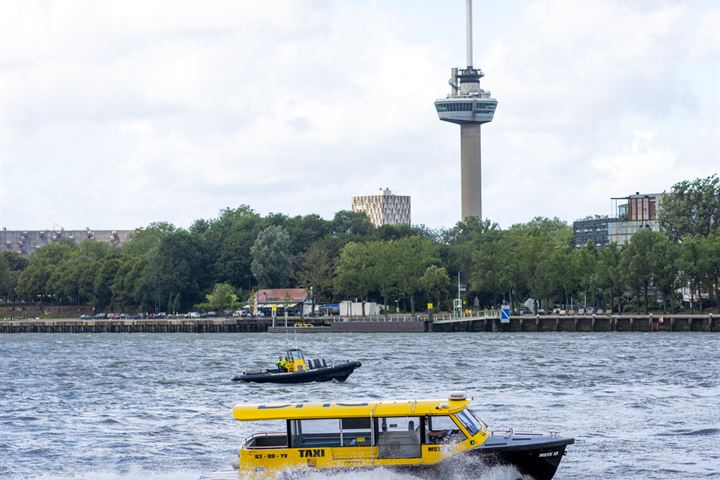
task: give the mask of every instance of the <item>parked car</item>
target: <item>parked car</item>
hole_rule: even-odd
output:
[[[82,314],[81,316],[80,314],[80,319],[84,320],[88,320],[93,319],[93,316],[90,314]]]
[[[94,319],[103,319],[107,318],[107,313],[98,313],[93,316]]]
[[[199,312],[189,312],[188,316],[190,317],[188,318],[201,318],[201,316]]]

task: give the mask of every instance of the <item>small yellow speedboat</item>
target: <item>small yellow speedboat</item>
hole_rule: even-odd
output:
[[[242,404],[234,407],[233,414],[236,420],[278,422],[280,431],[255,434],[246,439],[239,452],[239,468],[242,478],[273,478],[281,472],[293,472],[305,469],[325,469],[336,470],[381,467],[395,467],[427,470],[448,462],[461,455],[475,456],[490,464],[498,463],[514,465],[521,473],[530,475],[537,480],[552,479],[568,444],[574,443],[573,439],[554,435],[522,434],[507,432],[495,434],[468,408],[471,400],[464,393],[455,392],[446,400],[393,400],[389,401],[265,404]]]

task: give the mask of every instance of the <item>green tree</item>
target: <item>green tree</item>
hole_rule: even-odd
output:
[[[373,274],[376,280],[376,284],[385,306],[389,305],[393,297],[398,298],[402,293],[403,276],[406,274],[403,264],[402,266],[403,258],[402,252],[403,244],[398,240],[372,242],[369,246],[370,252],[373,259]]]
[[[652,256],[653,260],[653,282],[662,300],[663,306],[663,312],[666,312],[669,300],[670,307],[674,310],[674,305],[672,299],[673,294],[678,286],[678,280],[679,274],[676,259],[679,253],[679,245],[670,242],[665,233],[660,232],[656,236],[656,240],[653,246]]]
[[[615,311],[615,305],[617,305],[617,311],[622,313],[622,295],[624,288],[624,283],[622,265],[622,258],[621,249],[618,244],[613,242],[600,249],[598,253],[597,271],[598,285],[606,294],[610,301],[610,312]]]
[[[590,240],[579,249],[575,251],[574,259],[576,266],[579,282],[583,295],[583,304],[586,309],[588,306],[587,300],[589,295],[591,298],[591,304],[595,306],[595,290],[598,285],[598,253],[594,244]]]
[[[163,236],[157,248],[149,258],[147,263],[140,276],[139,283],[136,288],[135,297],[144,307],[152,311],[159,310],[172,295],[181,294],[184,309],[197,302],[201,293],[207,286],[209,276],[207,257],[203,240],[183,230],[179,230]]]
[[[410,298],[411,313],[415,314],[415,306],[416,294],[420,292],[422,288],[421,279],[427,268],[431,265],[439,263],[437,255],[437,248],[432,241],[417,236],[407,237],[395,241],[395,259],[397,267],[398,277],[398,288],[401,294]]]
[[[472,269],[470,273],[470,280],[473,292],[488,293],[490,306],[496,305],[503,293],[509,288],[505,278],[502,273],[504,257],[504,251],[502,247],[503,232],[496,230],[492,230],[482,235],[472,256]]]
[[[307,289],[311,292],[312,312],[315,312],[316,299],[320,297],[332,287],[333,277],[333,271],[332,260],[327,249],[320,243],[318,242],[311,245],[309,249],[300,257],[296,271],[295,277],[299,285]]]
[[[176,293],[173,299],[171,311],[175,313],[176,313],[182,310],[182,296],[180,293]]]
[[[688,236],[706,236],[720,232],[720,178],[715,174],[706,178],[701,178],[691,181],[683,181],[674,185],[671,192],[663,197],[658,212],[658,219],[662,228],[666,231],[671,240],[677,242]]]
[[[691,311],[695,310],[696,303],[695,292],[701,292],[703,284],[703,259],[705,255],[705,245],[701,237],[697,236],[690,236],[685,238],[680,245],[680,254],[677,263],[680,273],[680,278],[689,285],[691,297]],[[702,295],[698,295],[697,301],[701,312],[703,308]]]
[[[343,247],[338,258],[335,269],[335,279],[334,283],[337,292],[352,297],[359,297],[362,302],[362,316],[365,316],[365,303],[368,298],[369,292],[376,287],[376,280],[374,274],[374,267],[371,254],[367,244],[361,243],[350,242]]]
[[[639,310],[639,299],[642,290],[644,301],[645,313],[649,313],[649,307],[648,292],[653,279],[657,274],[657,270],[654,255],[656,249],[656,245],[661,239],[661,234],[647,229],[641,229],[632,236],[623,252],[622,262],[627,284],[636,294],[636,309]]]
[[[556,243],[551,254],[549,261],[553,274],[553,282],[558,301],[567,308],[572,304],[572,299],[580,284],[578,268],[577,262],[573,261],[574,255],[574,251],[571,245],[567,243]]]
[[[119,259],[110,256],[100,263],[100,267],[94,279],[93,292],[93,306],[98,309],[112,305],[112,286],[120,264]]]
[[[322,240],[330,233],[330,222],[315,214],[293,217],[286,220],[283,226],[287,231],[290,237],[291,243],[291,253],[295,256],[300,255],[310,249],[312,245],[318,244]]]
[[[343,210],[336,213],[330,225],[330,233],[334,239],[338,240],[342,244],[352,241],[360,241],[369,239],[375,229],[366,214],[362,212],[355,212]]]
[[[126,308],[138,305],[136,287],[139,285],[141,276],[147,262],[146,257],[136,257],[125,255],[120,258],[117,270],[110,286],[111,294],[111,305],[123,312]]]
[[[12,271],[11,271],[6,259],[4,256],[0,256],[0,299],[7,301],[13,296],[14,284]]]
[[[230,308],[237,308],[238,304],[238,296],[233,286],[227,283],[220,283],[214,285],[212,292],[206,296],[209,307],[213,310],[226,310]]]
[[[29,265],[29,261],[17,252],[13,251],[0,252],[0,298],[7,302],[14,302],[17,298],[16,290],[19,276],[22,272]]]
[[[707,245],[706,251],[707,253],[707,272],[710,286],[714,288],[714,295],[716,304],[720,309],[720,233],[716,233],[705,238]]]
[[[209,261],[212,265],[213,281],[217,283],[227,282],[234,285],[243,285],[250,289],[253,277],[251,269],[251,249],[263,227],[263,219],[248,206],[243,205],[235,209],[226,209],[221,211],[217,219],[201,224],[196,221],[195,230],[202,233],[208,247]]]
[[[62,290],[60,283],[60,269],[72,256],[77,247],[65,241],[61,241],[40,248],[30,259],[28,265],[19,276],[16,291],[18,295],[26,301],[43,303],[53,301],[57,304],[60,300],[57,296]],[[67,272],[64,277],[71,280],[71,273]]]
[[[291,268],[293,260],[290,251],[290,238],[287,232],[281,226],[270,226],[261,231],[258,235],[250,251],[252,258],[251,269],[260,286],[267,288],[279,288],[288,286]]]
[[[444,266],[430,265],[426,270],[420,280],[421,287],[427,294],[430,298],[434,300],[439,310],[441,307],[441,303],[446,297],[450,283],[450,279]]]

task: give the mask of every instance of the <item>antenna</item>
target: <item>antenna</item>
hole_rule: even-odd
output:
[[[473,61],[472,33],[472,0],[466,0],[466,54],[467,66],[468,68],[472,67]]]

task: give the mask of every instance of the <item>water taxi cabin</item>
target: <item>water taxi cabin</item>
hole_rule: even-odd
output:
[[[248,438],[242,446],[239,455],[240,470],[247,472],[273,471],[303,467],[324,468],[343,468],[385,466],[418,466],[434,464],[483,444],[490,434],[486,425],[468,408],[470,401],[464,393],[452,393],[449,399],[436,400],[378,401],[350,403],[312,403],[236,405],[233,410],[234,418],[243,421],[284,421],[284,431],[256,434]]]

